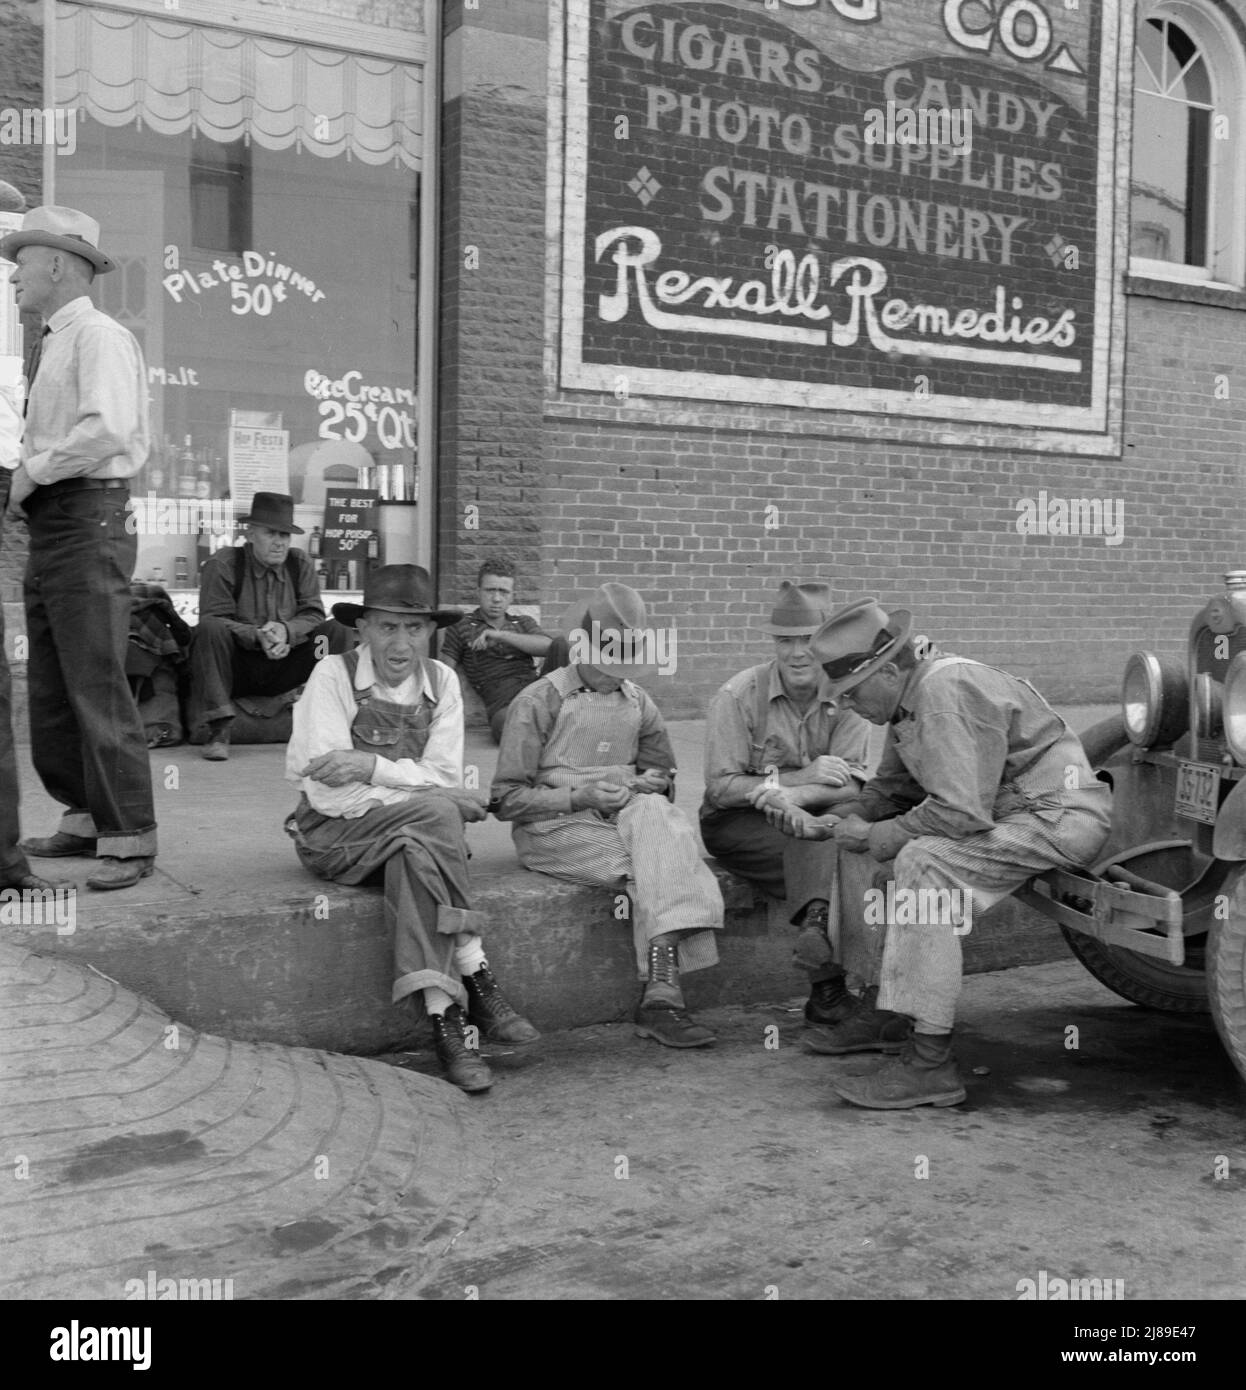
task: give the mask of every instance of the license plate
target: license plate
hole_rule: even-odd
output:
[[[1215,825],[1220,781],[1220,770],[1217,766],[1184,761],[1178,761],[1175,800],[1175,813],[1180,816]]]

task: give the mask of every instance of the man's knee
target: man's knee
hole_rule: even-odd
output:
[[[192,651],[200,646],[219,649],[232,647],[236,640],[225,619],[213,616],[205,616],[200,618],[192,634]]]

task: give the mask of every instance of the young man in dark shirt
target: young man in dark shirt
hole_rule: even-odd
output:
[[[477,579],[479,606],[443,634],[439,659],[457,673],[461,672],[484,702],[494,742],[499,742],[509,706],[516,694],[539,678],[532,658],[545,656],[552,640],[530,617],[507,612],[514,597],[514,570],[507,561],[490,561],[481,566]]]

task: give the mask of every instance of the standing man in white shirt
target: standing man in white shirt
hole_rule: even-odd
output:
[[[464,823],[485,819],[485,803],[462,789],[463,713],[458,677],[442,663],[426,658],[432,632],[460,617],[456,611],[437,609],[428,572],[412,564],[380,567],[369,575],[361,605],[336,604],[333,617],[360,632],[359,649],[323,658],[315,667],[293,713],[293,734],[287,751],[286,776],[301,785],[301,801],[287,825],[303,865],[320,878],[358,885],[383,872],[386,916],[394,944],[393,1003],[410,998],[432,1017],[436,1052],[450,1081],[469,1093],[489,1089],[492,1073],[468,1040],[465,1024],[470,1020],[487,1040],[517,1044],[535,1041],[539,1033],[507,1002],[487,964],[480,935],[486,917],[470,907]]]
[[[12,477],[10,507],[24,509],[31,536],[24,587],[29,655],[30,720],[33,762],[49,795],[65,807],[59,829],[49,837],[27,840],[21,848],[34,857],[92,856],[98,861],[86,884],[93,889],[127,888],[151,873],[158,844],[146,737],[125,673],[137,535],[127,528],[129,480],[147,461],[150,445],[145,364],[134,335],[93,305],[88,290],[95,276],[116,266],[99,248],[99,223],[75,209],[45,205],[26,214],[21,228],[0,241],[0,255],[17,263],[12,279],[19,311],[43,316],[44,330],[29,371],[21,463]]]

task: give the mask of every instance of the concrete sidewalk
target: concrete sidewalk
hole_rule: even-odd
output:
[[[379,891],[324,883],[303,870],[281,825],[295,801],[294,787],[283,780],[284,745],[238,746],[227,763],[207,763],[196,748],[185,745],[151,753],[160,842],[156,873],[133,888],[116,893],[78,892],[71,931],[47,923],[8,928],[9,942],[92,965],[192,1027],[239,1039],[371,1054],[413,1043],[408,1011],[389,1006],[390,953]],[[526,872],[516,862],[508,826],[492,819],[467,827],[475,904],[492,918],[487,950],[508,989],[543,1030],[606,1022],[623,1017],[633,1003],[634,966],[629,938],[613,915],[614,895]],[[790,965],[790,941],[777,916],[750,886],[720,870],[727,914],[719,967],[689,978],[689,1000],[695,1008],[797,994],[802,984]],[[1010,900],[993,911],[965,942],[966,969],[971,972],[1058,959],[1066,950],[1055,926]],[[694,821],[701,796],[702,721],[676,721],[669,726],[680,766],[676,802]],[[25,747],[19,747],[25,834],[45,834],[55,828],[59,812],[37,782]],[[497,752],[484,731],[469,730],[464,756],[468,778],[487,791]],[[89,859],[37,860],[36,869],[58,885],[85,881]],[[1110,711],[1092,707],[1067,711],[1075,727],[1086,727]]]

